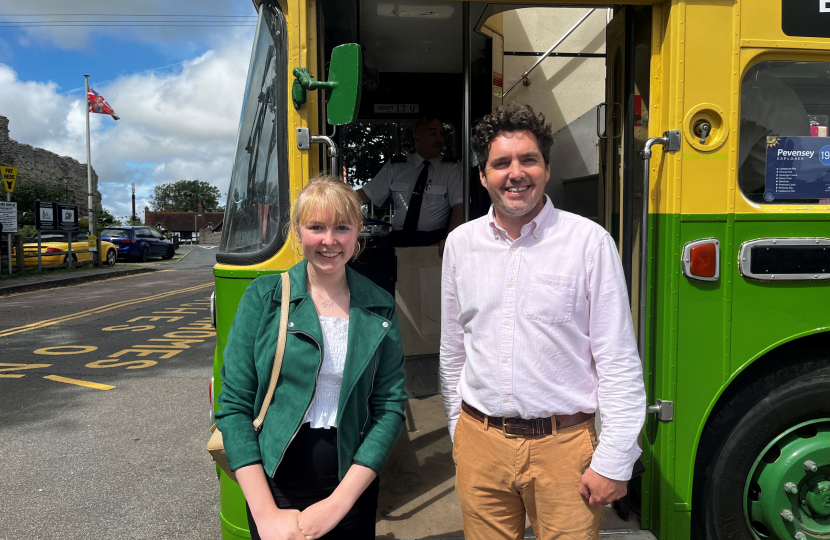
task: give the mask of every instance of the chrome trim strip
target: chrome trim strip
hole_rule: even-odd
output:
[[[830,280],[830,265],[823,273],[775,274],[756,274],[751,272],[751,251],[753,247],[771,246],[794,246],[809,247],[822,246],[830,252],[830,239],[818,237],[804,237],[794,238],[767,238],[757,239],[745,242],[740,246],[738,260],[739,273],[745,278],[760,281],[815,281]]]
[[[683,250],[681,262],[681,266],[684,276],[690,279],[698,281],[711,282],[718,281],[720,274],[720,249],[719,240],[715,238],[705,238],[686,243]],[[709,243],[714,243],[716,250],[716,265],[714,277],[703,277],[691,274],[691,266],[690,253],[692,248],[696,246]]]

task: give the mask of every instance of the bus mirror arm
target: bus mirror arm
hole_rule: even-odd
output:
[[[640,230],[640,259],[639,263],[640,275],[638,306],[638,345],[641,361],[645,365],[647,341],[647,312],[648,262],[649,210],[650,191],[649,186],[650,174],[650,160],[652,156],[652,147],[656,144],[662,145],[665,152],[675,152],[681,149],[681,135],[679,130],[665,131],[662,137],[654,137],[647,140],[640,155],[644,162],[642,218]],[[655,405],[648,405],[646,409],[647,414],[656,414],[659,421],[666,423],[674,420],[674,401],[666,401],[656,398]]]

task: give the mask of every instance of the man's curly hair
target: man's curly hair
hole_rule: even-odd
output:
[[[545,124],[545,116],[541,113],[535,113],[530,105],[513,102],[510,102],[494,110],[492,114],[487,115],[475,126],[472,141],[473,148],[480,167],[483,171],[489,157],[490,143],[502,132],[529,131],[536,137],[540,151],[546,165],[549,165],[550,151],[553,141],[551,126]]]

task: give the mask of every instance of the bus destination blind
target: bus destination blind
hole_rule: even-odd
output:
[[[830,199],[830,137],[787,137],[767,136],[766,173],[764,200],[769,203],[779,199]]]
[[[796,37],[813,37],[826,38],[830,37],[830,0],[782,0],[782,30],[786,35]]]

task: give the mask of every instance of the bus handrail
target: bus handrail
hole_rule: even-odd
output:
[[[592,8],[558,40],[526,71],[523,74],[518,80],[514,82],[508,90],[504,94],[505,98],[515,86],[524,81],[525,86],[529,86],[528,75],[546,58],[572,33],[596,10],[596,8]]]

